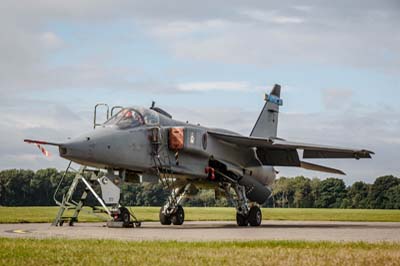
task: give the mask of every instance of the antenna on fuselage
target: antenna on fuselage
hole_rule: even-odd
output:
[[[155,111],[169,118],[173,118],[172,117],[169,113],[162,109],[158,107],[155,107],[155,101],[152,101],[152,105],[151,105],[150,109]]]

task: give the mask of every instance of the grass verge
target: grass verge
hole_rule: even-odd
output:
[[[400,210],[364,210],[342,209],[269,209],[262,209],[264,220],[282,220],[305,221],[347,221],[376,222],[400,222]],[[0,223],[47,223],[53,220],[57,212],[57,207],[0,207]],[[205,208],[185,207],[185,217],[186,221],[230,221],[235,219],[235,212],[234,208]],[[137,217],[143,221],[158,221],[159,207],[133,207],[132,209]],[[90,215],[83,211],[79,217],[79,222],[85,222],[102,221],[98,218]]]
[[[259,265],[399,265],[400,257],[400,244],[388,243],[371,244],[363,243],[304,242],[300,241],[265,241],[243,242],[162,242],[158,241],[146,242],[130,242],[103,240],[73,240],[51,239],[44,240],[24,239],[12,239],[0,238],[0,265],[133,265],[250,265],[254,266]]]

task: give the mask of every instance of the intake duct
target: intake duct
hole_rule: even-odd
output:
[[[244,176],[239,180],[239,184],[245,187],[246,192],[246,196],[250,201],[255,202],[259,204],[261,204],[265,203],[271,194],[271,192],[267,187],[262,184],[256,179],[254,177],[248,176]]]

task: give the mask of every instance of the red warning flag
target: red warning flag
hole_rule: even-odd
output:
[[[44,156],[49,157],[51,156],[50,152],[45,149],[42,145],[48,145],[59,146],[62,144],[55,143],[44,141],[37,140],[25,139],[24,142],[31,144],[35,144],[40,150],[43,154]]]
[[[35,143],[38,148],[40,149],[44,156],[49,157],[51,156],[50,152],[45,149],[44,147],[39,144]]]

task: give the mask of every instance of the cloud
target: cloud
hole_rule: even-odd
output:
[[[307,1],[300,5],[295,1],[253,1],[249,2],[216,0],[209,5],[193,1],[169,1],[165,3],[154,0],[144,2],[127,0],[86,2],[75,0],[61,3],[57,1],[45,1],[27,2],[22,6],[14,1],[6,0],[0,12],[0,29],[4,37],[0,42],[0,91],[12,93],[19,91],[32,90],[76,88],[131,88],[140,83],[163,83],[174,90],[177,83],[147,72],[148,78],[144,79],[142,65],[132,63],[129,67],[116,66],[110,63],[113,56],[111,52],[109,57],[103,58],[105,51],[113,51],[120,40],[92,39],[96,31],[88,30],[73,41],[64,38],[63,33],[68,32],[70,25],[87,27],[89,29],[100,28],[120,22],[126,27],[119,37],[135,45],[135,39],[126,39],[136,27],[149,36],[151,40],[174,55],[185,60],[196,60],[229,64],[249,64],[264,67],[271,67],[284,64],[293,65],[307,63],[313,65],[345,66],[397,74],[400,68],[400,36],[393,34],[399,27],[399,6],[397,1],[387,1],[378,4],[373,1],[337,1],[328,5],[317,1]],[[88,47],[94,47],[89,52],[96,60],[84,57],[68,63],[56,64],[49,59],[61,60],[56,56],[65,57],[65,52],[71,51],[74,55],[82,43],[86,43]],[[97,43],[104,43],[104,49],[96,51]],[[72,30],[69,34],[73,36],[77,34]]]
[[[23,142],[24,139],[34,139],[58,142],[66,141],[68,137],[73,137],[91,129],[90,118],[73,111],[64,105],[43,100],[34,100],[21,97],[12,97],[8,96],[5,102],[1,102],[0,109],[1,116],[0,123],[0,145],[1,149],[0,156],[0,169],[16,168],[31,169],[37,169],[47,167],[56,167],[61,169],[66,166],[66,161],[58,157],[58,149],[54,147],[46,147],[52,155],[50,158],[45,158],[35,145],[31,145]]]
[[[242,14],[254,20],[266,23],[285,24],[296,24],[303,23],[305,20],[302,18],[294,16],[289,16],[277,15],[277,11],[271,11],[267,12],[258,10],[246,10],[242,12]]]
[[[194,82],[178,84],[177,86],[178,90],[183,91],[208,91],[216,90],[237,91],[245,91],[250,89],[250,85],[246,82],[222,82],[219,81],[215,82]]]
[[[58,48],[62,46],[63,44],[63,40],[53,32],[45,32],[40,35],[41,42],[42,41],[44,46],[50,48]]]
[[[224,30],[228,26],[228,22],[224,20],[220,19],[210,19],[212,20],[200,21],[171,21],[166,23],[162,23],[162,24],[157,21],[148,25],[151,33],[155,35],[164,37],[169,38],[172,36],[176,36],[177,37],[185,35],[194,34],[198,32],[204,32],[214,30]]]
[[[397,73],[400,65],[400,38],[393,33],[399,25],[398,17],[400,9],[394,9],[392,3],[388,2],[378,7],[371,2],[363,2],[361,6],[351,5],[343,7],[341,1],[336,5],[323,5],[317,2],[311,2],[309,6],[302,8],[289,4],[275,5],[270,2],[263,4],[256,1],[254,5],[230,5],[234,12],[229,15],[211,13],[209,17],[183,20],[178,14],[177,19],[180,25],[191,25],[183,30],[171,30],[170,26],[174,24],[174,20],[168,19],[166,24],[164,20],[155,20],[147,24],[154,36],[164,42],[178,57],[200,60],[240,64],[254,64],[265,67],[270,67],[276,64],[300,64],[304,62],[321,65],[351,66],[355,68],[366,69],[372,69],[389,73]],[[217,25],[213,25],[212,21],[218,21]]]
[[[325,106],[325,108],[330,109],[338,109],[346,106],[350,103],[351,103],[353,95],[353,91],[350,89],[325,89],[323,90],[322,91],[322,101]]]

